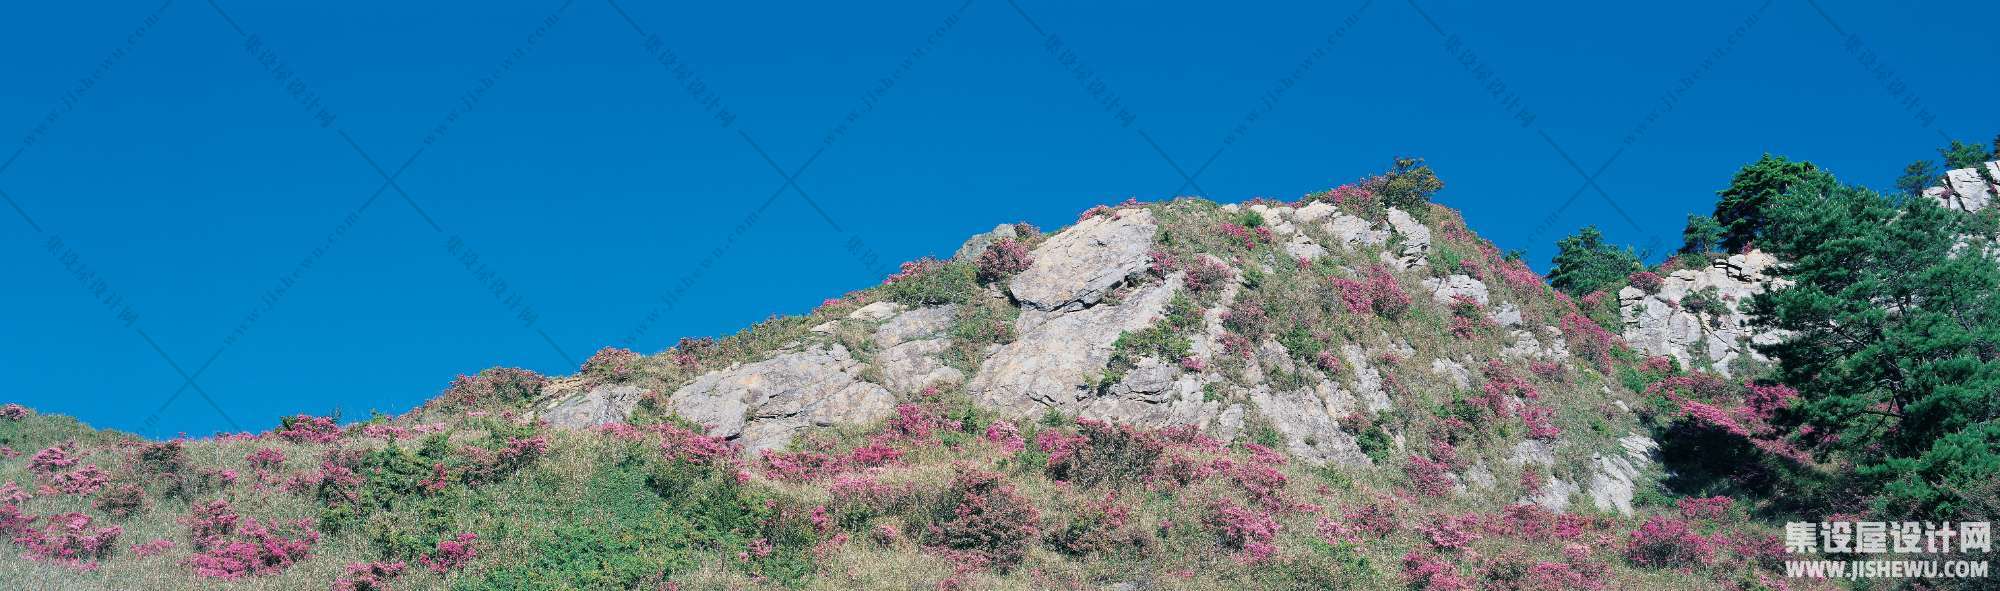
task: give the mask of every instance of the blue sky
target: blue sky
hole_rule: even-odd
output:
[[[1376,171],[1394,154],[1424,155],[1449,184],[1437,200],[1463,210],[1476,231],[1544,267],[1557,237],[1593,223],[1618,242],[1672,249],[1686,213],[1705,212],[1733,169],[1767,151],[1820,162],[1846,180],[1878,186],[1952,137],[1988,143],[2000,129],[1991,59],[2000,55],[2000,5],[1984,2],[1698,2],[1667,8],[1604,2],[1528,8],[1465,1],[1337,2],[1250,8],[1107,1],[1084,6],[1035,0],[804,6],[758,3],[535,2],[457,5],[361,2],[302,5],[178,0],[170,3],[27,3],[0,8],[0,155],[12,154],[0,178],[12,211],[0,212],[0,370],[10,377],[1,398],[152,436],[268,428],[281,413],[401,411],[437,393],[454,375],[500,364],[565,374],[597,347],[626,343],[650,353],[685,335],[722,335],[774,313],[804,313],[826,297],[878,282],[899,260],[950,253],[966,235],[1012,220],[1057,228],[1093,204],[1195,193],[1226,202],[1261,196],[1289,199]]]

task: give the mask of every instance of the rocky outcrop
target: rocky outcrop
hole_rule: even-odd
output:
[[[1969,212],[1981,210],[1993,204],[1994,200],[2000,197],[2000,186],[1996,186],[1992,180],[2000,179],[2000,161],[1985,162],[1978,167],[1951,170],[1946,173],[1941,186],[1929,188],[1923,193],[1945,207]]]
[[[1454,274],[1444,278],[1425,278],[1421,284],[1431,292],[1433,299],[1441,304],[1449,306],[1453,304],[1456,297],[1462,295],[1470,298],[1482,307],[1489,305],[1489,295],[1487,286],[1478,279],[1462,274]]]
[[[1296,457],[1315,463],[1335,463],[1345,465],[1370,465],[1373,461],[1359,448],[1354,436],[1341,429],[1338,419],[1352,412],[1352,397],[1347,398],[1344,405],[1331,393],[1332,387],[1324,381],[1320,387],[1275,392],[1267,385],[1255,386],[1250,392],[1250,398],[1258,411],[1284,439],[1286,451]]]
[[[1404,211],[1393,207],[1387,209],[1387,222],[1401,242],[1398,251],[1392,258],[1388,253],[1384,253],[1385,261],[1393,263],[1402,269],[1412,269],[1427,266],[1432,237],[1429,228]]]
[[[1658,446],[1654,440],[1643,435],[1632,434],[1619,439],[1623,454],[1608,456],[1601,454],[1593,457],[1593,471],[1587,493],[1596,509],[1606,511],[1615,510],[1625,516],[1633,513],[1632,500],[1637,489],[1636,483],[1646,468],[1651,465]]]
[[[584,393],[560,399],[541,412],[538,416],[555,426],[569,428],[586,428],[608,423],[623,422],[629,417],[646,391],[636,386],[628,385],[607,384],[594,386]]]
[[[956,304],[912,310],[896,315],[879,326],[871,337],[880,350],[874,356],[874,364],[881,372],[884,383],[891,391],[906,394],[919,392],[930,386],[949,387],[964,381],[963,372],[944,364],[938,357],[951,346],[951,339],[945,334],[953,322],[957,308]]]
[[[1032,251],[1033,263],[1009,282],[1009,292],[1024,308],[1041,311],[1075,311],[1096,304],[1114,287],[1145,268],[1157,229],[1151,213],[1142,209],[1128,209],[1109,214],[1092,216],[1051,237]]]
[[[1665,276],[1659,291],[1650,293],[1632,286],[1619,291],[1624,339],[1640,352],[1673,357],[1686,366],[1709,366],[1727,376],[1731,365],[1740,357],[1768,361],[1750,345],[1776,342],[1782,335],[1754,330],[1746,311],[1749,298],[1781,283],[1767,274],[1778,261],[1768,253],[1753,251],[1718,259],[1704,269],[1684,269]]]
[[[1160,320],[1171,297],[1181,287],[1181,277],[1178,273],[1164,281],[1136,287],[1116,305],[1099,305],[1068,311],[1057,305],[1057,311],[1024,310],[1017,324],[1020,335],[987,358],[967,386],[971,395],[1006,413],[1016,416],[1030,416],[1052,408],[1077,415],[1094,396],[1091,380],[1100,375],[1110,360],[1111,346],[1123,332],[1141,330]]]
[[[1323,225],[1323,229],[1336,239],[1342,247],[1350,251],[1359,246],[1370,246],[1381,245],[1387,241],[1390,233],[1388,229],[1378,228],[1368,220],[1341,212],[1334,211]]]
[[[992,244],[1007,239],[1019,239],[1019,233],[1015,224],[1003,224],[995,226],[991,231],[975,235],[966,240],[954,254],[952,258],[957,261],[969,261],[975,259]]]
[[[824,426],[839,423],[865,423],[888,417],[895,404],[894,396],[882,386],[859,379],[863,366],[841,345],[822,345],[704,374],[669,396],[669,408],[680,416],[709,427],[708,434],[737,440],[747,453],[785,447],[796,432],[810,426]]]

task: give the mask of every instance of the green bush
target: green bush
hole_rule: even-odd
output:
[[[977,269],[969,262],[941,262],[926,259],[915,263],[906,263],[902,272],[891,278],[888,284],[883,287],[888,300],[911,306],[932,306],[948,304],[962,304],[971,302],[978,291]]]
[[[1428,214],[1431,197],[1445,185],[1421,158],[1407,157],[1397,157],[1388,172],[1377,178],[1370,188],[1380,197],[1384,205],[1397,208],[1421,218]]]

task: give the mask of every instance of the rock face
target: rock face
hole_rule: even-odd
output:
[[[1465,295],[1483,307],[1489,305],[1489,293],[1486,285],[1477,279],[1463,274],[1454,274],[1444,278],[1427,278],[1423,280],[1424,287],[1432,292],[1432,296],[1437,302],[1450,306],[1456,296]],[[1516,311],[1516,322],[1518,322],[1518,311]]]
[[[636,386],[628,385],[598,385],[581,394],[562,399],[538,415],[555,426],[575,429],[586,428],[608,423],[622,422],[628,418],[646,391]]]
[[[1624,339],[1635,348],[1648,354],[1670,356],[1689,366],[1708,365],[1727,376],[1730,365],[1740,357],[1769,361],[1749,345],[1776,342],[1782,335],[1754,331],[1746,314],[1747,300],[1780,282],[1766,274],[1778,262],[1771,255],[1757,251],[1716,259],[1710,267],[1698,270],[1686,269],[1667,275],[1657,293],[1649,293],[1630,286],[1619,291]],[[1691,303],[1705,300],[1719,305],[1717,310],[1695,310]]]
[[[1250,398],[1260,413],[1284,438],[1287,451],[1296,457],[1317,463],[1336,463],[1344,465],[1369,465],[1373,462],[1359,447],[1354,436],[1341,429],[1337,419],[1352,412],[1352,397],[1347,397],[1343,404],[1329,383],[1321,381],[1319,388],[1304,388],[1276,393],[1266,384],[1251,389]]]
[[[916,393],[930,386],[948,387],[964,381],[963,373],[939,360],[937,356],[950,347],[950,338],[944,334],[954,321],[957,305],[949,305],[908,311],[893,317],[879,326],[872,337],[879,350],[874,360],[881,371],[886,386],[893,392],[904,394]]]
[[[1145,268],[1157,229],[1151,213],[1144,210],[1124,210],[1114,214],[1093,216],[1053,236],[1032,251],[1033,263],[1009,282],[1009,290],[1023,308],[1042,311],[1074,311],[1093,305],[1128,277]]]
[[[1137,287],[1117,305],[1100,305],[1074,310],[1042,311],[1024,310],[1017,324],[1020,333],[1016,340],[1001,347],[984,361],[967,388],[974,397],[1014,416],[1030,416],[1051,408],[1077,414],[1094,398],[1086,379],[1104,370],[1110,358],[1112,345],[1122,332],[1142,330],[1160,320],[1173,293],[1180,288],[1181,278],[1178,273],[1163,282]],[[1090,299],[1095,303],[1102,294]]]
[[[1387,209],[1387,220],[1394,232],[1401,240],[1401,248],[1392,261],[1402,269],[1411,269],[1428,266],[1428,255],[1433,240],[1429,228],[1404,211],[1393,207]]]
[[[1926,190],[1924,194],[1938,200],[1945,207],[1969,212],[1982,210],[1992,204],[1996,197],[2000,197],[2000,187],[1996,187],[1989,179],[2000,179],[2000,161],[1985,163],[1978,167],[1951,170],[1945,174],[1943,186]]]
[[[709,434],[737,440],[748,453],[785,447],[796,432],[808,426],[823,426],[838,423],[866,423],[887,417],[892,412],[896,399],[882,386],[859,380],[862,367],[843,346],[831,345],[784,353],[764,361],[740,365],[702,375],[670,396],[669,407],[682,417],[710,427]]]
[[[953,255],[953,260],[966,261],[975,259],[990,245],[1005,239],[1016,239],[1020,236],[1014,224],[1001,224],[987,232],[976,235],[968,239]]]
[[[1632,515],[1632,502],[1636,489],[1635,483],[1646,468],[1652,464],[1654,452],[1658,449],[1657,443],[1644,435],[1632,434],[1620,439],[1623,454],[1615,456],[1599,455],[1593,458],[1595,470],[1592,474],[1587,492],[1596,508],[1605,511],[1615,510],[1624,515]]]

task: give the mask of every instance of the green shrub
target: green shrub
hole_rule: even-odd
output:
[[[1425,217],[1429,210],[1429,203],[1433,195],[1445,185],[1425,163],[1422,158],[1406,157],[1397,157],[1390,170],[1374,180],[1369,187],[1381,200],[1384,205],[1400,209],[1420,218]]]
[[[927,259],[919,262],[904,264],[903,272],[891,277],[883,289],[888,300],[912,306],[932,306],[948,304],[962,304],[970,302],[978,292],[977,269],[969,262],[943,262]]]

